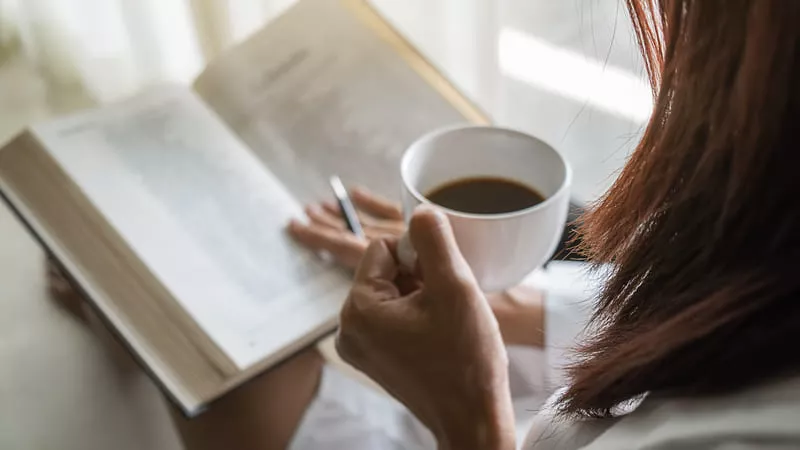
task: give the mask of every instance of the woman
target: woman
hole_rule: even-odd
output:
[[[656,94],[655,110],[640,144],[613,187],[581,224],[586,253],[594,263],[610,263],[611,271],[601,291],[590,337],[581,346],[578,360],[569,368],[569,383],[552,406],[562,423],[532,429],[527,448],[800,448],[800,354],[786,346],[800,341],[800,180],[797,176],[800,104],[800,3],[777,0],[628,0],[629,7]],[[339,348],[344,357],[378,381],[436,434],[440,448],[513,448],[511,403],[507,393],[506,360],[496,322],[453,243],[447,220],[428,211],[414,217],[410,229],[421,258],[423,287],[408,295],[391,280],[395,273],[390,240],[374,241],[364,258],[342,318]],[[426,351],[409,352],[408,342]]]
[[[792,346],[800,340],[800,216],[797,142],[800,107],[800,2],[777,0],[627,0],[656,96],[655,109],[642,141],[611,190],[582,221],[583,248],[594,263],[608,265],[591,325],[568,372],[568,383],[540,412],[525,441],[525,449],[688,449],[800,448],[800,355]],[[339,352],[395,396],[426,426],[417,428],[355,383],[331,383],[328,370],[317,393],[322,361],[314,354],[304,354],[230,397],[196,421],[178,421],[189,448],[334,448],[377,448],[512,449],[515,443],[514,416],[502,331],[508,339],[518,331],[525,343],[550,345],[550,336],[536,331],[551,327],[536,300],[523,308],[502,298],[485,299],[456,247],[446,218],[430,210],[418,211],[411,223],[410,235],[419,255],[421,276],[397,279],[392,235],[398,213],[381,202],[362,198],[362,205],[385,220],[373,222],[374,239],[370,245],[345,234],[333,212],[319,207],[309,209],[311,225],[292,224],[293,235],[311,247],[328,250],[349,265],[361,260],[352,292],[342,313]],[[532,325],[517,327],[502,312],[522,308]],[[394,426],[373,422],[369,407],[398,419]],[[353,408],[362,410],[356,421]]]

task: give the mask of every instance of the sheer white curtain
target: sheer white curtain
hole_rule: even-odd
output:
[[[94,99],[101,102],[128,95],[145,85],[164,80],[189,81],[199,72],[208,60],[225,48],[245,37],[292,4],[296,0],[0,0],[0,49],[21,51],[50,83],[79,86]]]

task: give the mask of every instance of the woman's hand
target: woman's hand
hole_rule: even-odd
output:
[[[293,220],[289,226],[289,232],[298,242],[315,251],[327,251],[339,264],[354,270],[366,251],[370,241],[375,239],[400,237],[405,232],[405,225],[399,205],[363,189],[355,188],[350,191],[354,205],[359,211],[359,216],[367,238],[358,238],[348,231],[338,206],[334,201],[308,205],[305,210],[309,220],[308,225]],[[486,297],[497,318],[506,344],[541,347],[544,341],[543,320],[543,304],[541,291],[526,287],[517,287],[504,292],[491,294]]]
[[[498,325],[487,301],[457,246],[447,216],[428,208],[420,208],[411,221],[410,238],[418,254],[419,275],[402,274],[398,265],[394,240],[376,239],[369,247],[357,271],[353,287],[341,314],[341,325],[337,343],[340,354],[344,359],[370,376],[409,408],[438,437],[440,448],[477,449],[514,449],[514,420],[508,386],[507,357]]]
[[[292,221],[289,226],[289,232],[296,240],[312,250],[329,252],[337,262],[346,267],[355,269],[365,252],[370,240],[384,238],[400,237],[406,231],[402,213],[398,205],[365,190],[356,188],[350,192],[352,200],[359,213],[359,217],[367,239],[360,238],[349,232],[337,203],[327,202],[307,206],[305,210],[309,220],[308,225],[297,221]]]

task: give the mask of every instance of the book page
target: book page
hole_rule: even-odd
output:
[[[466,116],[412,66],[428,64],[415,52],[413,61],[408,59],[411,47],[405,49],[405,56],[352,6],[367,7],[359,0],[301,0],[287,12],[244,43],[225,53],[211,64],[195,83],[195,89],[300,200],[305,202],[331,196],[327,180],[336,173],[348,184],[362,184],[390,198],[398,198],[400,191],[399,160],[406,147],[423,134],[439,127],[466,122]]]
[[[302,213],[296,200],[194,93],[178,86],[154,89],[126,103],[45,124],[33,129],[61,166],[180,304],[240,368],[245,368],[334,320],[348,288],[347,278],[292,242],[283,229],[289,219]]]

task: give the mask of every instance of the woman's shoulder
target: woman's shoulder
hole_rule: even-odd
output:
[[[697,448],[709,449],[733,447],[739,449],[758,448],[775,449],[800,447],[800,376],[770,383],[724,396],[701,398],[663,398],[652,396],[646,399],[628,414],[612,419],[568,421],[557,421],[553,415],[543,414],[532,430],[524,448],[528,450],[605,450],[609,449],[620,450],[635,449],[658,450],[674,448],[690,449]]]

